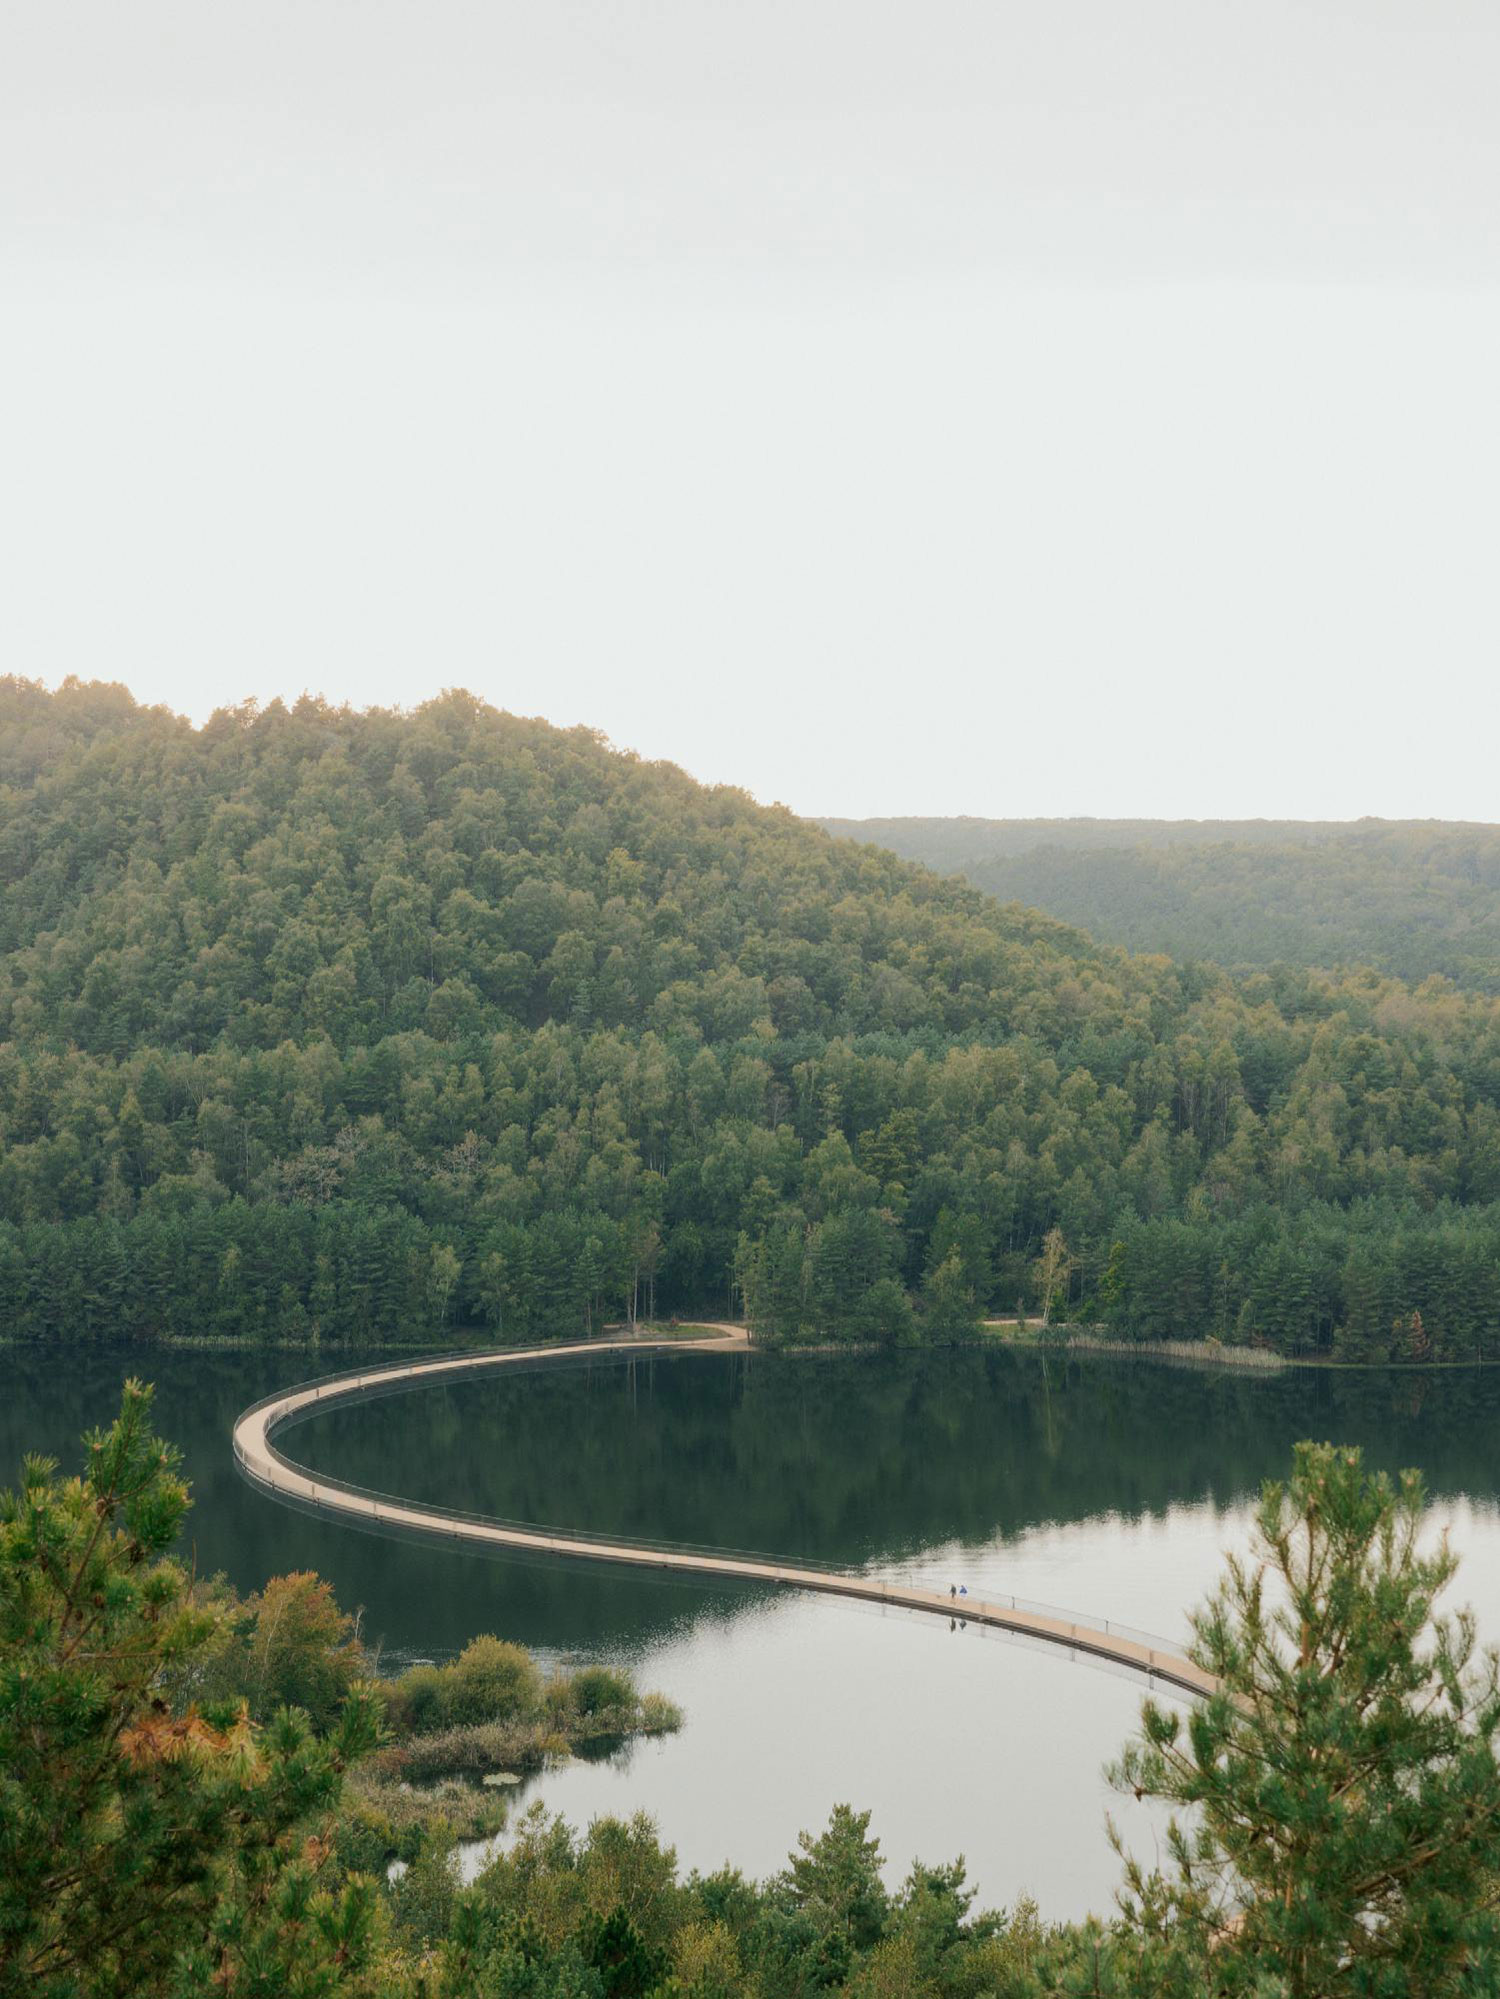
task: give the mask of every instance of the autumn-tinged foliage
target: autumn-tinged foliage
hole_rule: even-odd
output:
[[[374,1891],[370,1882],[329,1883],[319,1827],[338,1800],[341,1770],[374,1744],[378,1710],[368,1695],[354,1694],[326,1736],[314,1739],[305,1719],[285,1711],[257,1732],[238,1701],[173,1712],[167,1697],[173,1681],[212,1640],[214,1622],[169,1554],[188,1501],[173,1452],[149,1431],[150,1392],[130,1383],[116,1424],[88,1439],[85,1475],[63,1480],[46,1460],[28,1460],[20,1490],[0,1494],[0,1993],[30,1999],[186,1999],[212,1989],[275,1990],[295,1999],[323,1992],[331,1963],[358,1970],[373,1937]]]
[[[242,1604],[220,1585],[204,1595],[220,1611],[220,1627],[209,1656],[200,1668],[194,1691],[200,1699],[222,1698],[243,1699],[253,1720],[263,1722],[285,1706],[300,1708],[319,1731],[328,1729],[353,1691],[370,1676],[370,1667],[358,1638],[357,1620],[339,1607],[330,1584],[309,1571],[270,1578],[262,1590]]]
[[[0,686],[0,1323],[25,1338],[442,1339],[469,1325],[503,1341],[579,1331],[626,1312],[719,1316],[743,1301],[766,1338],[882,1341],[961,1336],[983,1312],[1043,1309],[1044,1246],[1055,1229],[1069,1251],[1052,1318],[1094,1316],[1141,1338],[1212,1330],[1225,1339],[1411,1359],[1416,1313],[1429,1359],[1495,1352],[1500,1325],[1500,1001],[1367,973],[1225,972],[1123,957],[1064,927],[675,771],[451,693],[408,716],[299,703],[221,712],[201,731],[112,687]]]

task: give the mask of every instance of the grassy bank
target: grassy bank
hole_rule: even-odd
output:
[[[1197,1340],[1135,1341],[1122,1339],[1096,1329],[1083,1329],[1063,1323],[1050,1325],[1012,1320],[985,1320],[985,1333],[1004,1344],[1020,1347],[1102,1352],[1123,1356],[1170,1359],[1189,1363],[1273,1372],[1298,1363],[1292,1358],[1261,1348],[1228,1345],[1212,1338]]]
[[[1063,1324],[1043,1328],[1037,1323],[1022,1324],[1014,1320],[988,1320],[984,1322],[985,1336],[1003,1345],[1032,1350],[1096,1352],[1127,1358],[1166,1359],[1188,1364],[1270,1373],[1292,1368],[1364,1372],[1397,1368],[1404,1372],[1481,1368],[1500,1364],[1489,1359],[1442,1360],[1401,1360],[1385,1358],[1366,1361],[1342,1360],[1330,1354],[1280,1353],[1261,1348],[1227,1344],[1214,1339],[1135,1341],[1094,1329],[1085,1330]]]

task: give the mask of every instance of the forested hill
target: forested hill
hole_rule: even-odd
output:
[[[200,731],[109,686],[0,687],[0,1326],[45,1339],[166,1334],[335,1341],[438,1338],[460,1321],[512,1338],[575,1330],[628,1308],[721,1313],[740,1292],[765,1338],[941,1338],[1057,1279],[1074,1304],[1132,1333],[1188,1332],[1409,1353],[1475,1351],[1496,1333],[1500,1203],[1500,1006],[1360,975],[1231,978],[1095,947],[1080,933],[681,773],[451,693],[409,715],[335,710],[315,701],[220,713]]]
[[[819,822],[842,836],[870,841],[941,870],[960,874],[998,899],[1036,906],[1084,927],[1101,940],[1142,951],[1244,967],[1372,965],[1415,983],[1436,973],[1479,991],[1500,993],[1500,825],[1364,820],[1360,822],[909,819]]]

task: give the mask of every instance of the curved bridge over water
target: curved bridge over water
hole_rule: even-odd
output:
[[[710,1581],[729,1580],[809,1591],[989,1626],[1131,1668],[1199,1697],[1213,1693],[1219,1682],[1179,1653],[1113,1628],[1006,1602],[964,1598],[961,1607],[944,1593],[841,1570],[730,1553],[619,1541],[466,1515],[363,1490],[316,1474],[284,1457],[272,1441],[277,1432],[318,1409],[435,1381],[469,1377],[516,1365],[547,1365],[591,1358],[744,1350],[744,1329],[720,1324],[706,1338],[686,1340],[595,1340],[564,1346],[493,1350],[417,1360],[339,1375],[294,1387],[254,1404],[237,1418],[232,1436],[236,1461],[250,1482],[285,1503],[347,1520],[368,1530],[429,1539],[483,1550],[586,1560]]]

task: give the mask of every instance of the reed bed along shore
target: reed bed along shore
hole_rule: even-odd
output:
[[[1060,1335],[1055,1341],[1047,1342],[1069,1350],[1106,1352],[1117,1355],[1170,1359],[1200,1365],[1236,1367],[1259,1371],[1278,1371],[1296,1363],[1294,1358],[1247,1346],[1231,1346],[1212,1340],[1191,1340],[1144,1342],[1127,1342],[1095,1334],[1073,1332]]]

